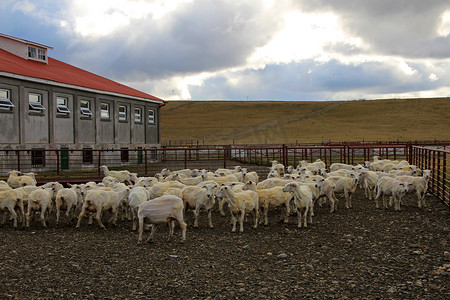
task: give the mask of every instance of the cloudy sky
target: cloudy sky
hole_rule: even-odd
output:
[[[167,100],[338,100],[423,97],[450,97],[450,1],[443,0],[202,0],[0,0],[0,32],[54,47],[49,54],[55,58]]]

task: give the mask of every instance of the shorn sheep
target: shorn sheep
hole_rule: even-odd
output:
[[[240,227],[239,232],[243,232],[243,224],[246,213],[252,213],[254,220],[254,228],[257,228],[259,215],[259,202],[257,193],[249,190],[240,192],[234,192],[231,187],[224,185],[219,190],[216,194],[216,197],[225,199],[228,203],[230,209],[232,226],[232,232],[236,232],[236,223],[239,217],[239,221]]]
[[[307,228],[308,219],[307,221],[309,215],[309,223],[312,223],[313,207],[313,196],[311,190],[308,186],[302,185],[296,182],[292,182],[287,184],[282,188],[283,192],[288,192],[293,194],[294,198],[294,202],[297,209],[298,221],[298,228],[301,228],[303,223],[303,227]]]
[[[132,182],[131,181],[133,177],[131,173],[130,172],[126,170],[120,171],[110,171],[107,166],[104,165],[100,167],[100,170],[102,170],[106,178],[107,177],[109,176],[115,178],[117,181],[122,182],[126,182],[130,184],[131,186]]]
[[[181,242],[184,243],[186,236],[186,230],[187,226],[184,220],[183,212],[184,208],[183,200],[177,196],[171,195],[167,195],[145,202],[140,205],[138,210],[139,228],[138,244],[142,243],[142,239],[144,227],[144,223],[153,224],[152,230],[150,235],[146,241],[147,242],[151,241],[155,233],[156,225],[168,223],[169,227],[169,233],[168,242],[173,235],[175,226],[173,220],[177,221],[181,229]]]

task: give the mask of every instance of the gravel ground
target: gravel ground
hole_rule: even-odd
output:
[[[201,215],[199,228],[188,227],[186,243],[179,244],[180,232],[177,228],[175,239],[166,243],[168,229],[162,226],[156,233],[154,243],[137,245],[137,232],[132,232],[130,221],[119,221],[117,228],[100,229],[97,224],[90,226],[84,223],[78,232],[72,224],[56,228],[53,216],[46,230],[36,220],[29,230],[13,230],[10,223],[0,228],[0,299],[313,299],[335,298],[344,299],[450,299],[450,210],[434,197],[427,197],[429,205],[425,210],[417,208],[413,199],[408,197],[401,211],[377,209],[358,193],[353,200],[353,209],[345,209],[341,200],[337,212],[329,215],[327,207],[316,207],[314,224],[302,229],[296,228],[296,216],[291,216],[289,224],[278,223],[280,211],[273,211],[269,216],[270,226],[253,229],[247,222],[243,233],[232,233],[228,217],[220,217],[217,211],[213,213],[214,229],[207,228],[206,213]],[[188,223],[192,224],[192,214],[188,214]]]

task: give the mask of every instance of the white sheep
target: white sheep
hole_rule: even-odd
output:
[[[201,209],[203,209],[207,212],[208,218],[208,224],[210,228],[213,228],[212,219],[212,209],[215,203],[215,193],[219,187],[219,184],[215,183],[205,184],[201,186],[187,186],[182,189],[182,198],[185,204],[185,208],[188,209],[190,208],[193,209],[194,217],[194,227],[198,227],[198,219]]]
[[[387,203],[386,196],[391,196],[395,204],[394,209],[396,210],[400,210],[400,204],[401,200],[404,196],[408,190],[408,183],[403,182],[390,177],[383,177],[378,180],[376,191],[377,189],[377,194],[375,199],[376,203],[376,208],[379,208],[379,198],[382,197],[383,203],[383,207],[386,208],[388,207]]]
[[[56,195],[55,203],[56,211],[56,225],[59,226],[60,216],[60,210],[66,210],[66,217],[70,218],[70,222],[72,222],[74,218],[75,211],[81,207],[85,193],[85,186],[82,184],[75,184],[70,186],[70,188],[63,188],[59,190]]]
[[[100,227],[106,230],[106,228],[101,220],[102,213],[105,211],[111,211],[111,216],[108,222],[113,224],[115,227],[116,223],[119,209],[121,204],[121,200],[126,192],[126,191],[117,192],[112,190],[96,189],[88,191],[83,203],[76,227],[77,229],[80,227],[81,221],[84,216],[88,210],[96,213],[95,217]]]
[[[303,223],[303,227],[307,227],[308,219],[309,214],[309,223],[312,223],[313,203],[313,196],[310,188],[304,185],[295,182],[288,183],[282,188],[283,192],[288,192],[293,194],[294,198],[294,202],[297,209],[298,221],[298,228],[301,228]]]
[[[40,213],[40,220],[43,226],[47,228],[46,222],[46,218],[47,210],[49,214],[52,207],[52,202],[53,188],[39,188],[32,191],[29,195],[28,200],[28,204],[26,216],[26,227],[30,227],[30,218],[32,213],[39,211]]]
[[[293,180],[289,180],[278,178],[269,178],[262,181],[257,184],[257,189],[263,189],[270,188],[276,186],[283,186],[288,183],[292,181]]]
[[[269,209],[280,207],[282,208],[282,214],[281,219],[284,223],[288,223],[288,219],[290,214],[290,209],[289,207],[291,196],[290,194],[283,191],[283,187],[277,186],[271,188],[265,189],[257,189],[254,183],[250,181],[244,185],[243,190],[251,190],[255,191],[258,195],[259,203],[260,208],[263,210],[264,218],[264,225],[267,226],[269,225],[268,218],[268,213]]]
[[[17,223],[18,215],[22,220],[22,226],[24,226],[25,215],[24,210],[23,201],[19,194],[14,191],[15,190],[9,189],[11,190],[0,191],[0,211],[9,212],[13,221],[14,228],[17,228]],[[19,215],[17,214],[16,209],[19,211]],[[5,221],[3,218],[2,225]]]
[[[418,204],[419,208],[423,207],[421,206],[426,207],[425,199],[425,195],[428,188],[428,184],[431,173],[431,171],[429,170],[425,170],[424,169],[422,177],[416,176],[406,176],[408,175],[400,176],[396,177],[395,179],[409,184],[409,191],[411,192],[415,191],[417,196]]]
[[[224,185],[219,190],[216,194],[216,197],[225,199],[228,203],[230,209],[232,226],[232,232],[236,232],[236,226],[237,218],[239,218],[240,227],[239,232],[243,232],[243,224],[246,213],[252,213],[254,220],[254,228],[257,228],[259,216],[259,204],[258,195],[256,192],[247,190],[247,191],[238,192],[234,192],[231,187]]]
[[[244,182],[251,181],[257,184],[259,181],[259,177],[257,173],[253,171],[248,171],[248,169],[246,168],[242,168],[242,173],[241,171],[242,177],[242,179],[238,181],[240,181]]]
[[[135,231],[137,227],[138,213],[139,206],[146,201],[150,200],[150,192],[144,187],[139,186],[137,187],[132,188],[128,196],[128,202],[132,217],[132,230]]]
[[[356,174],[350,177],[342,176],[331,176],[326,178],[330,180],[336,185],[335,189],[335,193],[342,193],[344,194],[345,202],[345,207],[347,208],[351,208],[352,206],[351,199],[352,201],[352,196],[356,189],[359,178],[359,174],[356,173]]]
[[[150,199],[152,199],[163,196],[166,191],[170,188],[178,188],[183,189],[186,185],[183,184],[178,181],[168,181],[166,182],[160,182],[149,188],[150,194]]]
[[[103,165],[104,166],[100,166],[100,170],[102,170],[105,176],[110,176],[116,179],[120,182],[126,182],[131,185],[133,176],[132,175],[129,171],[125,170],[119,171],[113,171],[109,170],[107,166]]]
[[[22,172],[13,170],[8,172],[9,174],[9,178],[8,176],[7,182],[11,188],[16,188],[26,186],[36,186],[37,183],[34,174],[34,172],[32,176],[25,175],[21,175],[21,173]]]
[[[365,192],[365,196],[370,200],[368,201],[372,201],[376,194],[375,192],[377,183],[379,179],[379,177],[376,172],[372,171],[362,171],[360,175],[360,180],[362,181]]]
[[[169,224],[169,234],[168,241],[169,241],[174,231],[174,220],[177,221],[181,229],[181,242],[184,243],[186,236],[186,230],[187,226],[184,220],[183,213],[184,209],[183,200],[177,196],[171,195],[156,198],[145,202],[140,205],[138,210],[139,228],[139,233],[138,244],[142,243],[142,237],[145,223],[153,224],[152,230],[150,235],[146,241],[147,242],[151,241],[154,235],[156,229],[156,225],[167,223]]]

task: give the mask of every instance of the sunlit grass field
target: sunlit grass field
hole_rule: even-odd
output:
[[[428,99],[406,99],[312,102],[286,101],[282,102],[262,101],[170,101],[161,110],[161,126],[162,144],[176,144],[183,140],[201,144],[288,144],[333,141],[358,141],[435,140],[450,140],[450,98],[430,98]]]

